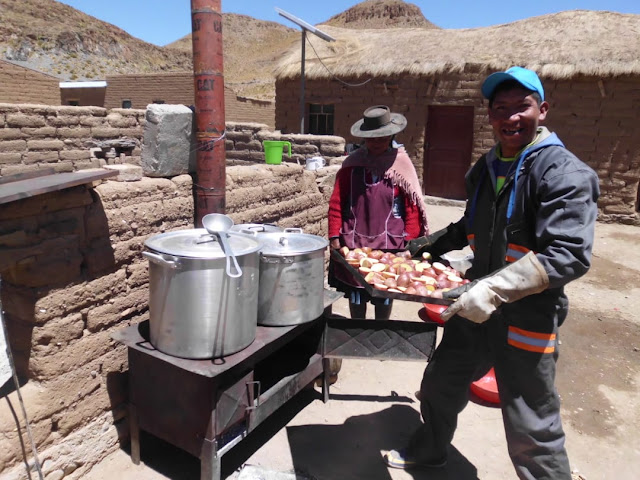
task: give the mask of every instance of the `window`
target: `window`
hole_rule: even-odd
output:
[[[166,101],[157,99],[152,101],[153,104],[165,104],[165,102]]]
[[[319,135],[334,135],[334,104],[309,104],[309,124],[308,133]]]
[[[77,100],[68,100],[68,105],[71,106],[79,106],[79,101]]]
[[[133,108],[132,107],[132,101],[128,99],[126,99],[122,101],[122,108],[127,109]]]

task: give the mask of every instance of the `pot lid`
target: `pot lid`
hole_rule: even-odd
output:
[[[181,230],[154,235],[145,241],[145,246],[157,252],[177,256],[208,259],[219,258],[224,258],[225,254],[218,241],[216,235],[210,234],[203,228],[198,229]],[[237,256],[252,253],[259,250],[260,244],[257,240],[250,236],[232,232],[228,233],[228,242],[234,255]]]
[[[309,253],[324,249],[329,245],[329,241],[322,237],[310,234],[282,232],[276,232],[274,233],[266,233],[260,235],[260,241],[262,245],[261,253],[265,255],[293,255]]]
[[[245,231],[253,233],[261,233],[280,232],[284,230],[284,229],[275,225],[271,224],[248,223],[235,225],[229,229],[234,232],[240,232]]]

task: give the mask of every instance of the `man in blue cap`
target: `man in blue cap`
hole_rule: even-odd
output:
[[[415,256],[427,250],[435,257],[469,245],[474,253],[472,265],[465,275],[473,282],[445,293],[446,297],[457,300],[441,315],[446,322],[442,339],[425,371],[419,394],[423,421],[405,449],[388,451],[385,462],[394,468],[437,467],[446,465],[448,447],[454,436],[458,415],[468,403],[470,385],[494,367],[510,457],[520,479],[570,480],[571,476],[560,415],[560,402],[555,386],[558,328],[567,317],[568,301],[563,289],[566,284],[586,273],[590,266],[599,191],[598,179],[594,171],[567,150],[556,135],[540,125],[550,109],[537,73],[520,66],[487,76],[482,85],[482,94],[488,101],[488,117],[497,141],[496,145],[473,165],[466,175],[467,204],[463,218],[439,232],[411,241],[408,247]]]

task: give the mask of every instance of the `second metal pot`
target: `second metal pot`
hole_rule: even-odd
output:
[[[329,243],[326,239],[315,235],[284,232],[260,234],[259,239],[261,244],[260,261],[260,273],[258,303],[258,325],[284,326],[304,323],[316,319],[322,314],[324,307],[324,252]]]

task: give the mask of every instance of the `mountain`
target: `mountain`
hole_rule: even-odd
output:
[[[170,71],[188,70],[192,68],[190,53],[155,46],[132,36],[123,30],[54,0],[0,0],[0,58],[68,80],[104,79],[106,75],[124,73]]]
[[[439,28],[424,17],[419,7],[413,4],[405,2],[401,0],[366,0],[331,18],[327,21],[322,23],[336,27],[354,29],[371,29],[394,28]]]
[[[238,95],[271,100],[275,98],[275,87],[273,69],[282,55],[286,51],[296,42],[300,42],[300,31],[285,26],[279,23],[259,20],[243,15],[228,13],[223,13],[223,36],[224,70],[225,84],[234,90]],[[191,33],[175,42],[166,46],[166,49],[191,53],[192,49]]]
[[[123,30],[54,0],[0,0],[0,58],[56,76],[63,80],[100,80],[109,75],[119,74],[188,71],[192,69],[191,40],[190,34],[164,47],[155,46],[134,37]],[[274,67],[289,48],[300,41],[300,30],[274,22],[258,20],[248,16],[223,12],[223,40],[225,84],[242,96],[271,100],[275,98]],[[367,0],[329,19],[326,24],[354,29],[367,28],[410,27],[439,28],[426,20],[417,6],[400,0]]]

